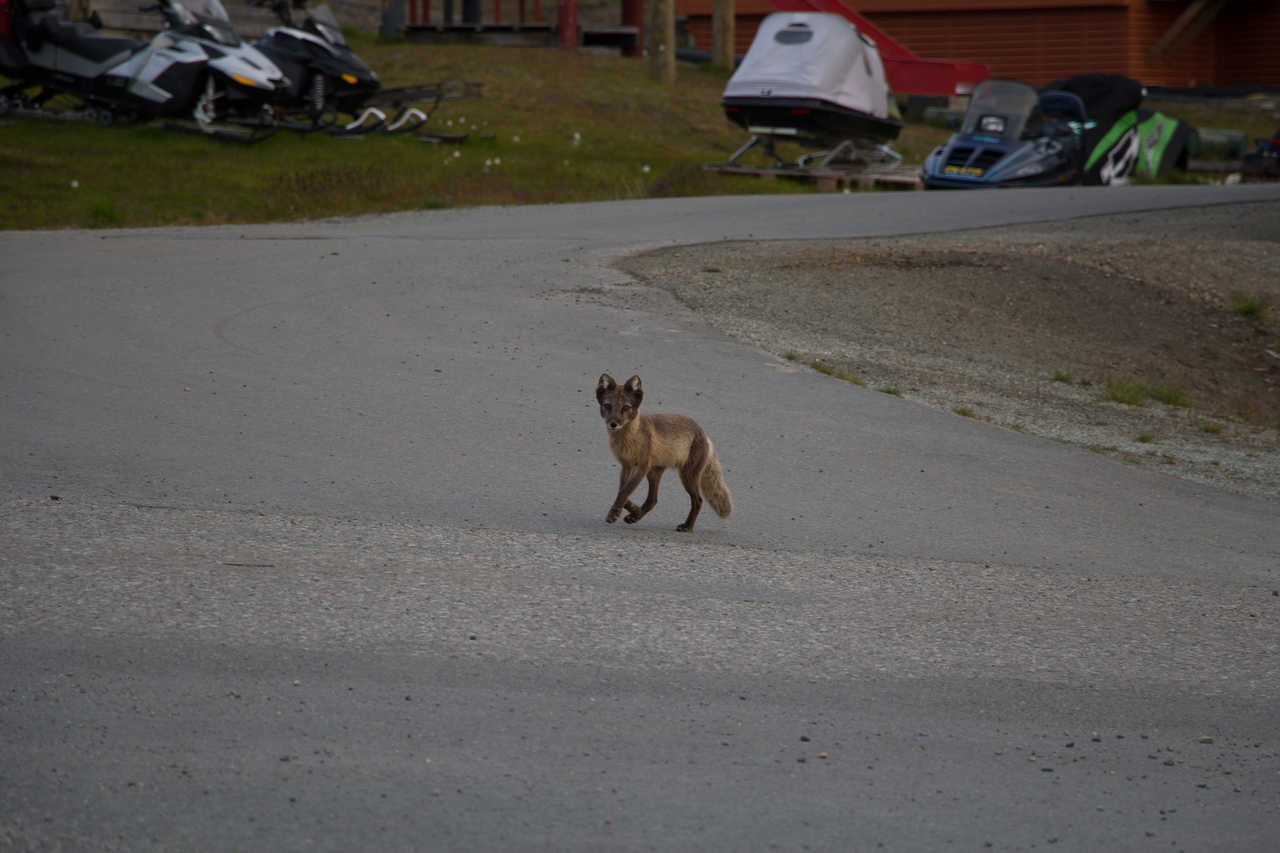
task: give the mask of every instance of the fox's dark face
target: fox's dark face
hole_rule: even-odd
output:
[[[622,385],[618,385],[608,373],[601,375],[597,388],[596,396],[600,406],[601,415],[609,431],[613,432],[623,428],[635,418],[643,397],[640,378],[634,375]]]

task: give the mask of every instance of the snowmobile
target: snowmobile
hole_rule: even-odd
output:
[[[959,132],[927,156],[920,172],[927,189],[1072,185],[1123,185],[1137,176],[1154,178],[1187,166],[1189,142],[1194,130],[1186,122],[1140,107],[1144,92],[1142,85],[1124,76],[1098,73],[1081,75],[1054,82],[1038,92],[1026,84],[1008,80],[987,80],[976,86]]]
[[[333,132],[364,132],[385,125],[387,114],[365,103],[382,88],[378,76],[349,47],[330,8],[326,5],[309,8],[301,25],[295,24],[289,0],[271,0],[271,8],[284,26],[271,28],[254,46],[285,71],[291,81],[276,109],[285,116],[284,125],[299,130],[327,129]],[[399,124],[395,129],[406,129],[417,117],[397,117]],[[250,6],[261,6],[265,0],[247,0]],[[338,117],[345,114],[355,117],[343,123]]]
[[[256,142],[256,130],[246,134],[223,123],[261,127],[262,110],[288,84],[284,75],[270,60],[235,36],[219,0],[203,0],[194,14],[175,0],[165,0],[140,10],[161,13],[167,27],[148,42],[100,33],[101,21],[95,13],[86,23],[62,20],[52,0],[0,0],[0,74],[18,81],[0,90],[0,111],[55,118],[91,119],[103,124],[160,118],[193,120],[180,128]],[[78,100],[78,108],[62,111],[49,108],[49,102],[62,94]]]
[[[278,125],[301,131],[323,130],[332,134],[355,134],[373,131],[404,132],[421,128],[441,101],[480,97],[482,84],[447,81],[436,84],[391,88],[382,87],[376,74],[350,48],[329,5],[311,7],[300,25],[295,22],[289,0],[247,0],[249,5],[259,6],[267,1],[284,26],[270,29],[255,46],[283,68],[292,81],[283,100],[276,103]],[[424,134],[427,141],[460,141],[466,134]]]
[[[1084,164],[1082,134],[1089,121],[1082,100],[1073,93],[1053,90],[1041,94],[1027,84],[1009,80],[987,79],[976,85],[959,131],[926,157],[920,175],[927,189],[990,187],[1045,186],[1080,183]]]
[[[802,156],[798,164],[802,167],[814,162],[822,166],[843,160],[855,161],[873,149],[881,159],[901,160],[886,144],[898,137],[903,124],[887,82],[881,58],[875,43],[840,15],[828,13],[778,13],[769,14],[762,22],[749,49],[723,91],[721,105],[726,117],[753,137],[728,160],[732,164],[753,147],[763,146],[766,156],[781,164],[774,151],[774,141],[782,140],[825,149]]]

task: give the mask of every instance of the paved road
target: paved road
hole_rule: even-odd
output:
[[[867,849],[872,848],[1263,849],[1280,828],[1280,509],[839,383],[743,347],[676,311],[624,310],[597,295],[636,286],[607,265],[620,252],[678,242],[912,233],[1178,206],[1280,199],[1280,188],[1251,186],[678,200],[433,212],[280,226],[0,234],[0,849]],[[737,505],[728,524],[706,513],[691,537],[673,532],[685,509],[677,483],[638,527],[603,524],[617,477],[591,397],[598,374],[644,376],[648,405],[695,414],[716,440]]]

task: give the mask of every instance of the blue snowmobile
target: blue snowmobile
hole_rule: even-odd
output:
[[[1038,93],[1033,87],[1016,81],[988,79],[976,86],[959,131],[927,156],[920,174],[926,188],[959,188],[1045,186],[1080,183],[1085,161],[1082,133],[1092,126],[1080,96],[1056,89]]]

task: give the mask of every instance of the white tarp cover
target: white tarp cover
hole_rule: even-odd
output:
[[[722,97],[816,98],[881,118],[888,118],[890,94],[878,50],[872,41],[862,36],[846,18],[830,13],[780,13],[769,14],[762,22],[747,53],[726,86]]]

